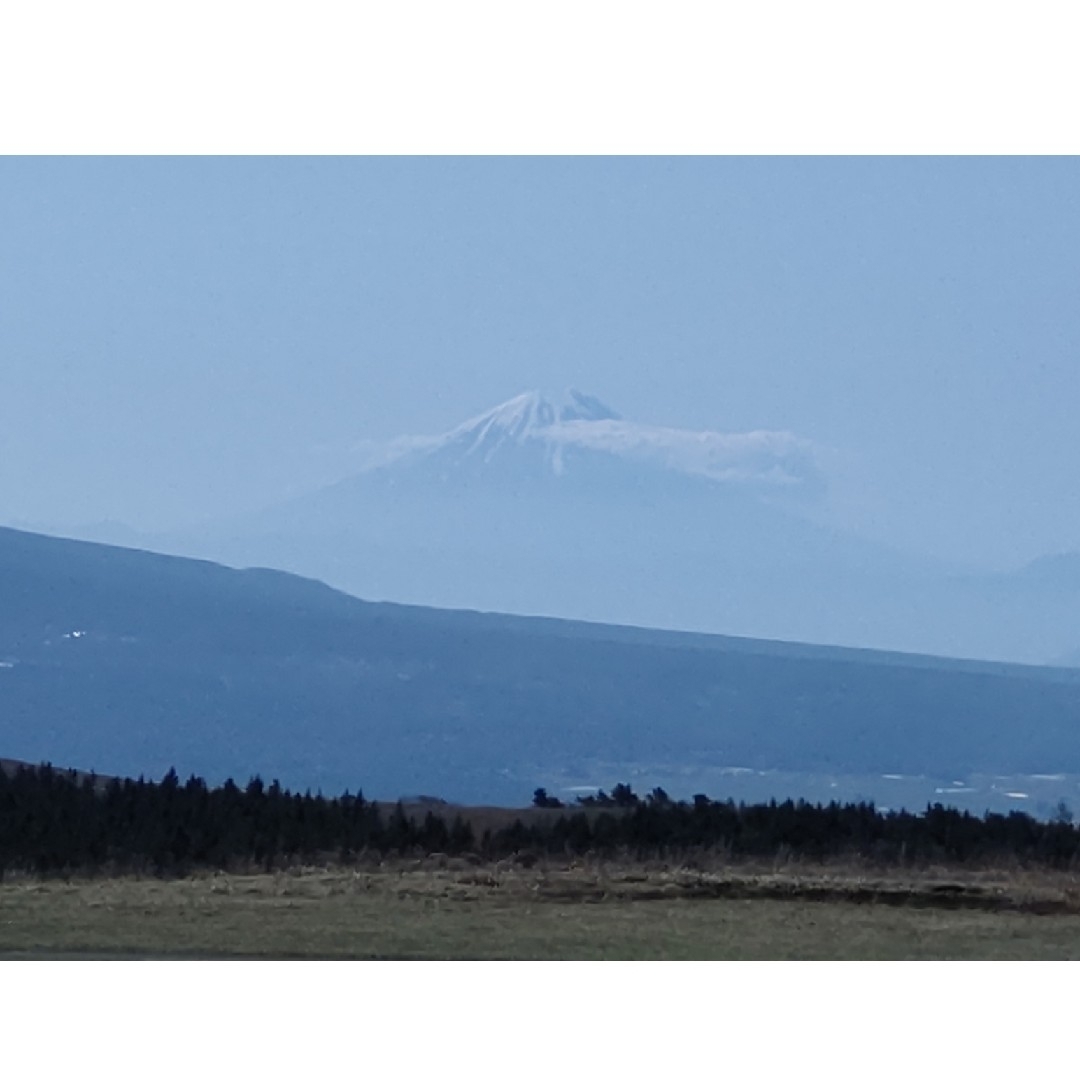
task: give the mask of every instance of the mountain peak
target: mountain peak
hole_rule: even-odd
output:
[[[570,388],[560,394],[548,396],[537,390],[522,393],[438,436],[405,437],[395,441],[387,455],[368,469],[429,470],[443,482],[449,477],[497,476],[519,483],[526,477],[559,476],[587,471],[611,481],[613,466],[640,474],[645,467],[722,483],[814,491],[821,479],[811,444],[784,430],[729,433],[659,427],[626,420],[596,397]]]
[[[620,420],[619,415],[595,397],[570,388],[559,395],[547,396],[536,390],[525,392],[460,425],[456,432],[493,426],[503,430],[507,434],[517,438],[526,437],[529,433],[561,423],[576,420]]]
[[[530,439],[543,438],[547,431],[565,422],[619,420],[619,415],[595,397],[569,388],[562,394],[549,397],[536,390],[525,392],[461,424],[446,436],[446,443],[467,444],[469,452],[483,450],[485,457],[506,442],[521,444]]]

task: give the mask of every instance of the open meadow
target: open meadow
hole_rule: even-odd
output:
[[[307,868],[269,874],[204,874],[176,880],[128,877],[75,880],[9,880],[0,886],[0,955],[9,958],[92,957],[426,959],[1080,959],[1080,878],[1060,874],[1009,872],[858,873],[855,869],[726,867],[708,871],[592,864],[539,866],[473,865],[448,858],[357,868]]]

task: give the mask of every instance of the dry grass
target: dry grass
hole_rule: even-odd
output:
[[[12,955],[294,956],[355,958],[748,959],[1080,958],[1080,883],[1074,877],[1004,873],[861,874],[856,867],[823,869],[723,867],[700,870],[599,864],[483,867],[437,857],[359,870],[309,869],[266,875],[210,874],[174,881],[128,878],[81,881],[25,881],[0,885],[0,952]]]

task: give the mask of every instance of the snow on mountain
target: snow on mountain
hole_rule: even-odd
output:
[[[656,427],[616,420],[576,421],[561,424],[549,430],[545,437],[559,448],[573,446],[634,459],[659,463],[670,469],[724,482],[775,484],[801,484],[818,478],[811,445],[787,432],[758,431],[735,434]]]
[[[570,422],[588,422],[620,421],[620,416],[598,399],[571,389],[559,399],[551,400],[534,391],[526,392],[484,413],[465,422],[442,437],[441,441],[475,440],[474,446],[492,437],[501,442],[506,439],[519,442],[532,438],[542,438],[549,430]]]
[[[590,455],[621,459],[725,483],[791,487],[814,487],[822,481],[813,444],[786,431],[727,433],[660,427],[628,421],[597,398],[572,389],[557,398],[548,398],[536,391],[525,392],[461,424],[441,436],[398,438],[368,468],[379,468],[398,463],[416,466],[424,462],[450,467],[475,469],[509,461],[543,467],[545,471],[560,476],[573,469],[575,460]]]

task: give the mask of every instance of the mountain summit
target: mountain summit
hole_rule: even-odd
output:
[[[595,423],[621,420],[618,414],[596,398],[570,389],[556,398],[547,398],[537,391],[526,392],[464,422],[445,434],[431,439],[404,440],[405,444],[414,447],[422,453],[447,458],[473,458],[488,464],[498,455],[523,448],[541,449],[544,458],[557,473],[561,471],[558,451],[560,430],[567,423]]]
[[[525,392],[437,436],[396,439],[386,454],[365,472],[380,469],[437,473],[445,482],[453,478],[517,474],[522,481],[540,472],[559,476],[601,471],[608,480],[618,462],[640,474],[643,467],[729,484],[797,488],[815,487],[821,480],[812,445],[789,432],[765,431],[726,433],[654,426],[626,420],[598,398],[572,389],[557,397],[546,397],[536,391]]]
[[[509,438],[517,441],[540,436],[553,426],[572,421],[592,421],[621,420],[620,416],[597,398],[570,388],[556,399],[547,398],[537,391],[526,392],[463,423],[448,434],[451,438],[475,434],[482,441],[493,435],[500,439]]]

